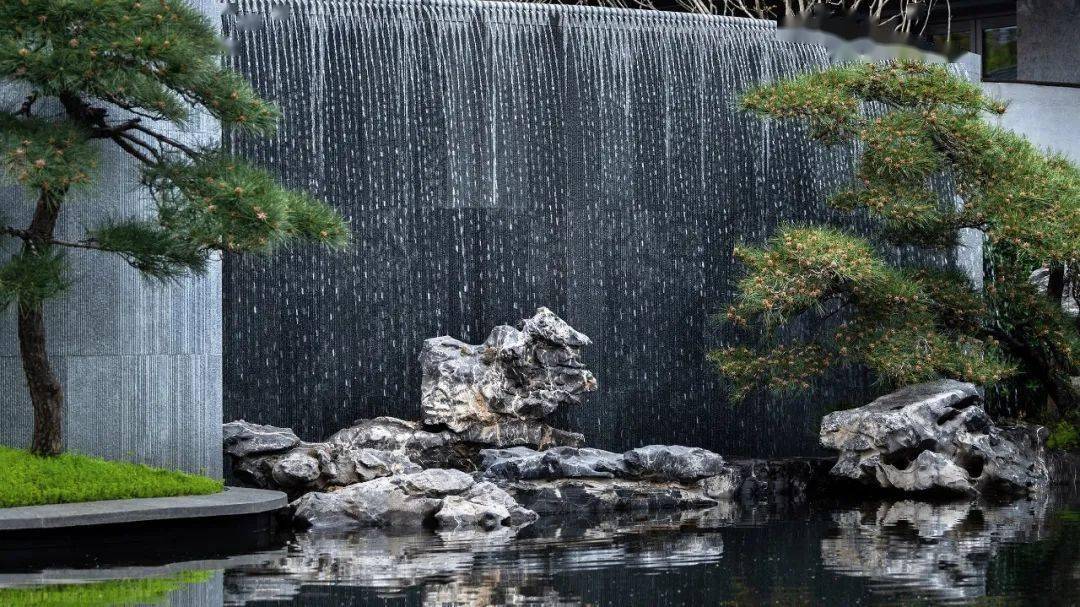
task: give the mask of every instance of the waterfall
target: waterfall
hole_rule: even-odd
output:
[[[300,246],[267,259],[229,256],[224,282],[225,417],[289,426],[308,439],[320,438],[359,418],[383,415],[418,418],[420,345],[425,338],[446,334],[476,343],[494,326],[529,316],[537,306],[547,306],[595,340],[585,357],[602,386],[584,405],[558,414],[557,426],[584,432],[590,445],[617,449],[652,443],[695,444],[728,454],[777,455],[814,452],[819,417],[827,404],[862,404],[858,372],[809,398],[756,399],[732,406],[704,356],[725,331],[712,320],[730,297],[739,272],[731,256],[736,241],[761,241],[780,223],[821,221],[830,217],[823,200],[849,175],[852,151],[813,144],[796,124],[764,122],[737,109],[737,94],[753,85],[828,64],[824,48],[775,40],[772,23],[744,19],[659,12],[464,0],[315,0],[280,2],[241,0],[224,25],[234,47],[231,62],[284,111],[281,129],[271,140],[229,136],[234,151],[275,170],[289,186],[305,188],[339,208],[355,230],[355,246],[339,254]]]

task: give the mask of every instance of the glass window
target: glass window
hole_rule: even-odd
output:
[[[971,33],[967,31],[959,32],[954,31],[948,40],[945,33],[941,33],[933,35],[933,41],[935,50],[951,57],[958,55],[964,52],[974,52]]]
[[[1015,25],[1002,27],[984,28],[982,32],[982,62],[983,78],[989,80],[1015,80],[1017,76],[1017,47],[1018,29]]]

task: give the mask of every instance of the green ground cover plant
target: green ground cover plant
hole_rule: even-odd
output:
[[[4,476],[0,486],[0,507],[10,507],[120,499],[212,494],[221,491],[223,486],[221,481],[197,475],[125,462],[115,462],[69,453],[53,457],[36,456],[22,450],[0,447],[0,472]]]
[[[188,585],[201,583],[209,580],[212,574],[206,571],[194,571],[163,578],[127,579],[81,584],[52,585],[24,588],[0,588],[0,604],[9,607],[113,607],[158,604],[163,603],[170,594]]]

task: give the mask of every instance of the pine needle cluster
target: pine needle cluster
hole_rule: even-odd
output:
[[[7,85],[28,91],[22,105],[0,110],[0,169],[43,207],[30,227],[0,225],[0,235],[23,239],[21,252],[0,262],[0,300],[32,307],[65,291],[64,250],[93,250],[117,254],[150,278],[166,280],[204,271],[212,252],[267,253],[291,241],[308,241],[334,247],[347,245],[350,232],[337,212],[306,193],[285,189],[270,174],[218,149],[192,146],[160,129],[167,122],[184,129],[196,112],[210,113],[225,128],[266,135],[272,134],[281,115],[274,105],[261,99],[242,76],[222,66],[224,47],[211,23],[183,0],[14,0],[0,4],[0,76]],[[139,161],[145,182],[156,196],[158,211],[153,218],[117,218],[89,228],[82,239],[66,242],[55,237],[52,229],[69,195],[93,181],[101,142],[116,145]]]
[[[829,198],[832,207],[872,217],[880,232],[873,242],[829,227],[789,226],[762,246],[741,246],[735,254],[747,269],[726,319],[758,337],[753,343],[720,348],[710,357],[740,399],[759,387],[779,391],[804,390],[831,366],[853,364],[865,366],[890,385],[947,377],[990,385],[1018,375],[1038,383],[1064,408],[1077,408],[1078,338],[1076,321],[1063,315],[1060,289],[1041,290],[1029,277],[1041,267],[1075,277],[1080,259],[1080,170],[1060,156],[1039,151],[1023,137],[989,124],[983,117],[1004,112],[1005,105],[984,95],[978,86],[950,72],[945,66],[906,60],[841,66],[752,89],[741,99],[744,108],[767,117],[799,120],[812,138],[828,144],[857,144],[860,155],[853,183]],[[980,290],[963,274],[924,267],[900,267],[888,263],[882,251],[887,244],[940,250],[955,245],[966,227],[985,234],[988,277]],[[781,336],[781,329],[806,316],[817,316],[816,330],[799,340]]]

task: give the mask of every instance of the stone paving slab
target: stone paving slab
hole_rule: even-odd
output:
[[[280,509],[287,505],[287,495],[278,491],[233,487],[227,487],[223,492],[209,495],[114,500],[6,508],[0,508],[0,532],[17,530],[46,529],[198,518],[255,514]]]

